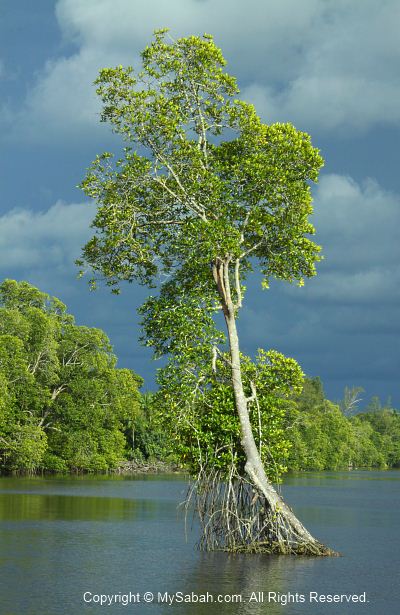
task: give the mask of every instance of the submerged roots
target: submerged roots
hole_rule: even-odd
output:
[[[198,545],[201,550],[208,551],[220,550],[236,553],[254,553],[287,554],[310,556],[326,556],[338,554],[316,540],[305,530],[301,531],[302,527],[286,505],[272,509],[265,496],[260,493],[249,480],[232,470],[229,476],[223,475],[217,470],[207,471],[203,470],[191,486],[185,505],[188,512],[190,505],[194,505],[194,512],[198,514],[201,528],[201,536]],[[292,522],[292,516],[296,523]]]

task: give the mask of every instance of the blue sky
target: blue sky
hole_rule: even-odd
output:
[[[275,348],[297,359],[307,374],[322,377],[328,397],[340,400],[344,386],[359,385],[365,387],[364,402],[374,394],[400,405],[399,356],[400,243],[397,237],[400,219],[400,181],[398,148],[400,120],[400,49],[398,43],[400,8],[398,0],[302,0],[168,0],[35,0],[0,0],[0,111],[1,166],[0,177],[0,278],[25,279],[63,300],[81,324],[102,327],[110,336],[121,365],[133,368],[145,378],[147,387],[152,388],[156,366],[149,351],[139,345],[136,309],[146,295],[146,289],[130,286],[117,298],[104,289],[91,294],[83,281],[77,280],[74,262],[90,233],[89,225],[95,209],[76,187],[96,153],[119,146],[107,127],[99,123],[99,106],[92,84],[100,67],[135,63],[155,28],[169,26],[174,36],[212,33],[228,61],[228,71],[236,76],[244,98],[254,103],[265,122],[289,121],[310,134],[326,160],[319,184],[314,189],[314,222],[325,259],[318,267],[318,274],[301,289],[276,283],[267,291],[261,291],[256,280],[251,284],[239,325],[245,352],[254,353],[258,347]]]

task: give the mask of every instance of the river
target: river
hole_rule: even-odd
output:
[[[283,495],[309,530],[319,539],[342,553],[340,558],[301,558],[278,556],[211,554],[200,553],[195,549],[196,531],[189,528],[186,537],[183,516],[176,508],[185,496],[186,482],[182,476],[92,477],[0,478],[0,615],[67,615],[135,613],[139,615],[151,615],[160,613],[209,614],[271,615],[372,613],[378,615],[394,615],[400,612],[400,471],[352,471],[297,474],[287,477],[283,486]],[[108,596],[111,606],[97,602],[101,595]],[[154,593],[154,602],[145,603],[145,592]],[[339,595],[340,602],[327,602],[329,596]],[[162,600],[174,600],[172,607]],[[353,602],[354,598],[368,602]],[[179,603],[180,598],[191,601]]]

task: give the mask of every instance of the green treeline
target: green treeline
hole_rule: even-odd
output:
[[[366,411],[347,418],[340,409],[340,404],[335,404],[325,398],[322,384],[320,378],[305,378],[303,392],[288,405],[285,419],[273,414],[273,421],[276,426],[275,432],[280,442],[273,443],[270,463],[266,459],[267,471],[273,476],[275,467],[291,471],[314,470],[337,470],[353,468],[384,468],[400,467],[400,413],[390,407],[382,407],[377,398],[373,398]],[[157,450],[159,457],[177,454],[176,437],[172,420],[162,421],[163,411],[157,408],[157,394],[153,396],[146,394],[146,417],[144,421],[146,438],[138,443],[141,455],[149,459]],[[182,459],[182,455],[178,453],[178,461]],[[278,479],[282,472],[277,471]]]
[[[400,414],[390,407],[381,407],[374,398],[371,406],[373,410],[347,417],[342,412],[339,405],[325,399],[322,384],[319,378],[306,378],[302,394],[297,398],[297,415],[291,427],[288,431],[291,444],[287,465],[290,470],[334,470],[350,468],[375,467],[400,467]]]
[[[107,337],[101,330],[77,325],[61,301],[42,292],[25,282],[6,280],[0,286],[0,470],[27,472],[46,470],[61,472],[72,471],[103,471],[117,466],[127,455],[126,432],[130,432],[140,407],[139,387],[143,380],[128,369],[116,369],[116,360]]]
[[[0,472],[39,472],[103,471],[115,469],[125,460],[174,462],[184,467],[191,461],[190,447],[198,446],[186,436],[176,432],[176,422],[157,394],[138,392],[143,380],[129,369],[118,369],[108,338],[101,330],[77,325],[61,301],[42,292],[25,282],[7,280],[0,285]],[[389,405],[384,408],[375,397],[366,411],[346,417],[340,406],[326,400],[320,378],[306,378],[302,393],[282,405],[263,419],[265,436],[274,434],[274,441],[270,447],[270,475],[274,475],[274,467],[291,470],[331,470],[368,467],[400,467],[400,414]],[[235,431],[235,426],[218,400],[204,411],[204,425],[212,425],[215,438]],[[205,429],[203,451],[211,446]]]

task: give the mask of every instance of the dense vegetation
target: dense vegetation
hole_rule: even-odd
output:
[[[363,412],[349,417],[345,416],[340,409],[340,404],[335,404],[325,399],[322,384],[319,378],[306,379],[303,391],[297,401],[298,414],[290,432],[291,447],[288,460],[288,468],[294,470],[332,470],[361,467],[400,467],[400,414],[390,407],[383,407],[375,403],[373,411]]]
[[[61,301],[42,292],[25,282],[6,280],[0,287],[0,471],[34,472],[39,471],[103,471],[117,467],[123,460],[176,462],[188,468],[198,460],[200,442],[202,455],[212,455],[228,435],[239,437],[239,427],[228,391],[221,387],[198,409],[196,431],[179,429],[159,395],[150,393],[139,394],[142,379],[128,369],[116,369],[116,360],[107,337],[101,330],[77,326]],[[326,400],[320,378],[306,378],[302,393],[295,398],[272,397],[271,390],[264,396],[260,409],[263,433],[271,443],[265,451],[264,461],[273,480],[285,470],[331,470],[368,467],[400,467],[400,414],[388,403],[384,406],[374,397],[364,412],[345,417],[340,406]],[[214,460],[217,465],[224,462],[224,448]],[[257,431],[258,416],[256,412],[252,418]],[[174,395],[172,378],[169,391]]]
[[[20,471],[31,472],[40,470],[67,471],[100,471],[117,466],[126,455],[129,440],[125,437],[139,411],[140,402],[138,389],[143,381],[128,369],[116,369],[116,360],[107,337],[101,330],[77,325],[62,302],[40,291],[26,282],[7,280],[0,285],[0,469],[4,471]]]
[[[382,406],[378,399],[374,398],[364,411],[352,416],[345,416],[340,408],[341,403],[335,404],[325,398],[322,384],[320,378],[305,378],[303,389],[300,395],[284,404],[279,400],[279,404],[263,416],[264,429],[268,432],[273,424],[275,441],[271,441],[270,457],[264,459],[271,477],[278,476],[285,470],[335,470],[355,468],[381,468],[400,467],[400,414],[388,404]],[[143,456],[149,456],[155,445],[160,453],[165,456],[172,453],[179,454],[181,460],[191,461],[191,455],[198,455],[198,442],[189,438],[182,442],[184,435],[175,429],[175,424],[159,405],[159,397],[155,394],[151,404],[151,394],[146,395],[147,416],[153,416],[152,422],[147,422],[146,444],[141,448]],[[207,440],[215,439],[222,432],[227,430],[227,425],[232,428],[233,416],[227,417],[227,407],[220,405],[221,411],[214,419],[213,427],[214,435],[209,435]],[[206,411],[203,415],[203,421],[207,424],[211,419],[211,414]],[[200,430],[200,437],[205,438],[205,430]],[[201,422],[197,427],[202,427]]]

